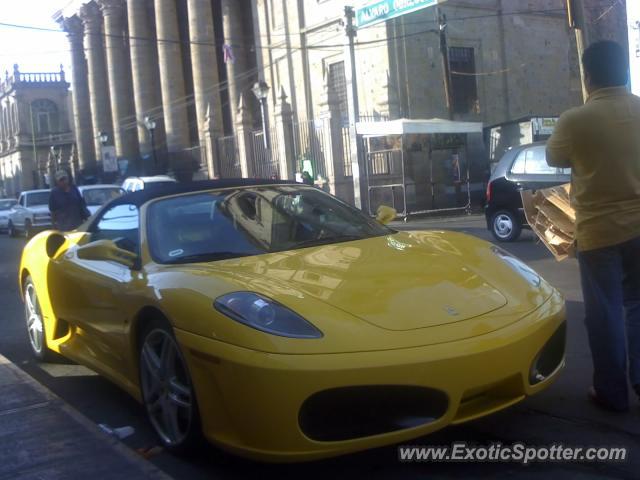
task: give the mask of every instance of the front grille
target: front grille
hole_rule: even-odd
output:
[[[318,441],[343,441],[412,428],[432,423],[446,413],[448,406],[448,398],[445,393],[435,389],[413,386],[381,385],[379,386],[360,386],[336,388],[318,392],[307,399],[302,406],[299,415],[300,428],[308,438]]]

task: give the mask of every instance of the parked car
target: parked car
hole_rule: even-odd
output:
[[[497,240],[503,242],[511,242],[518,239],[523,228],[528,228],[524,212],[521,195],[521,191],[542,189],[570,182],[571,174],[570,169],[566,169],[551,167],[546,163],[545,143],[539,142],[515,147],[506,152],[496,167],[487,185],[485,214],[488,228]]]
[[[6,231],[8,227],[9,218],[9,214],[13,207],[18,203],[16,199],[0,199],[0,230]]]
[[[81,193],[90,212],[93,214],[102,206],[111,200],[124,194],[125,190],[121,187],[117,185],[105,184],[99,184],[95,185],[87,185],[79,186],[78,188]]]
[[[28,238],[38,231],[52,227],[50,211],[48,205],[50,193],[49,189],[25,191],[21,193],[16,204],[9,213],[8,230],[10,236],[16,236],[21,232]]]
[[[176,183],[175,179],[167,175],[157,175],[155,176],[129,177],[123,181],[122,188],[127,192],[133,192],[143,190],[147,185],[151,184],[156,185],[169,184]]]
[[[487,416],[547,389],[564,369],[565,309],[561,294],[521,261],[496,246],[466,234],[438,231],[396,231],[383,225],[397,215],[392,208],[381,209],[375,219],[316,188],[289,182],[244,179],[195,182],[152,188],[122,196],[108,204],[78,230],[86,234],[65,237],[54,231],[34,237],[24,248],[19,273],[29,344],[34,357],[44,360],[53,350],[108,377],[142,403],[162,445],[172,451],[185,451],[203,436],[228,450],[255,459],[283,462],[318,459],[412,440],[448,426]]]

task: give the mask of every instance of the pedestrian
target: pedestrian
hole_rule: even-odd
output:
[[[608,410],[624,412],[629,409],[628,381],[640,397],[640,140],[640,99],[627,91],[628,61],[622,47],[615,42],[602,41],[593,44],[585,51],[582,59],[589,96],[585,104],[562,114],[547,145],[547,162],[551,167],[572,168],[571,201],[576,213],[576,243],[585,311],[585,320],[593,362],[593,385],[589,390],[589,398],[599,406]]]
[[[53,227],[58,230],[63,231],[67,231],[74,230],[84,222],[90,215],[84,199],[82,195],[76,186],[72,184],[66,171],[60,170],[55,173],[55,186],[52,188],[49,199],[49,209],[51,214]]]
[[[313,178],[311,176],[307,171],[303,171],[302,176],[302,182],[305,184],[313,186],[314,184]]]

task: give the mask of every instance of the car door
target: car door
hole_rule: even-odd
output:
[[[27,194],[22,193],[19,198],[18,203],[15,208],[15,212],[12,216],[12,220],[14,227],[23,228],[24,226],[24,222],[26,214],[26,208]]]
[[[117,241],[119,247],[139,253],[139,215],[136,205],[125,204],[114,206],[101,213],[99,217],[93,222],[87,233],[88,237],[81,245],[70,248],[55,265],[51,266],[50,284],[53,295],[52,300],[58,313],[63,319],[76,328],[76,336],[66,347],[69,355],[117,378],[122,375],[123,366],[129,364],[128,351],[128,343],[125,336],[125,327],[128,320],[125,306],[127,293],[140,278],[139,272],[119,263],[108,260],[91,260],[79,258],[78,250],[99,240],[107,239]]]

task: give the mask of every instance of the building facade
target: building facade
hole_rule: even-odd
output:
[[[349,199],[352,173],[349,116],[349,67],[345,30],[345,0],[76,0],[54,16],[68,34],[73,56],[74,114],[80,170],[88,175],[100,171],[100,153],[105,142],[114,146],[118,157],[129,160],[130,172],[172,171],[180,177],[246,176],[291,178],[307,165],[312,165],[314,176],[331,191]],[[498,133],[501,125],[529,118],[552,118],[581,102],[582,94],[575,36],[567,20],[566,0],[448,0],[375,25],[358,28],[355,43],[355,78],[362,121],[407,118],[441,118],[482,123]],[[599,0],[584,0],[592,39],[616,36],[615,29],[626,21],[619,13],[625,6]],[[481,135],[471,138],[470,155],[483,161],[489,158]],[[503,136],[503,147],[514,139]]]
[[[233,132],[241,97],[248,92],[257,78],[252,19],[252,1],[241,0],[76,0],[53,16],[68,34],[72,53],[75,126],[78,133],[78,155],[81,172],[87,175],[102,174],[101,153],[105,145],[114,146],[117,157],[128,161],[130,173],[150,173],[169,170],[179,177],[192,178],[194,174],[211,177],[219,174],[215,147],[217,138]],[[248,99],[251,109],[255,109],[255,101]]]
[[[71,171],[74,154],[74,136],[70,124],[69,84],[66,80],[64,71],[43,73],[23,73],[16,64],[11,75],[7,72],[4,79],[0,84],[0,188],[3,195],[12,197],[25,190],[44,187],[48,184],[52,170],[62,163],[68,163]]]

